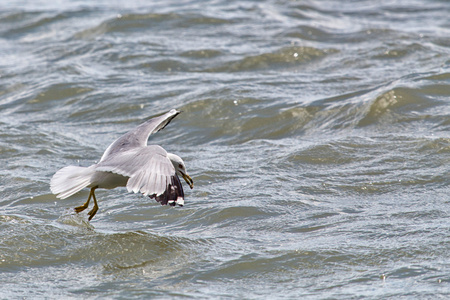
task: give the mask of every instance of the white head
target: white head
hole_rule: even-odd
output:
[[[170,153],[167,153],[167,157],[169,158],[173,165],[176,173],[179,175],[181,175],[190,187],[192,190],[193,186],[193,181],[191,177],[187,174],[186,167],[183,160],[178,156],[174,154]]]

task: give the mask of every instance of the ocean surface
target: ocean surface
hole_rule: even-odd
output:
[[[0,12],[0,299],[450,299],[450,2],[446,0],[334,0],[203,1],[196,0],[124,1],[33,1],[2,1]],[[96,191],[100,209],[90,223],[85,212],[75,215],[73,208],[86,202],[88,189],[61,201],[50,192],[49,183],[54,172],[67,165],[88,166],[98,161],[110,142],[149,118],[174,108],[184,112],[148,141],[182,157],[195,184],[192,190],[185,184],[185,207],[165,207],[143,195],[130,193],[124,188]]]

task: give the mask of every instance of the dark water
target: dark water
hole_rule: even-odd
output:
[[[0,298],[114,298],[337,299],[447,299],[450,295],[450,171],[450,3],[446,1],[146,1],[16,1],[0,4]],[[87,190],[65,200],[57,200],[49,189],[49,179],[60,168],[70,164],[87,166],[98,160],[110,142],[145,119],[173,108],[184,112],[151,140],[183,158],[196,185],[192,191],[185,185],[186,205],[182,208],[163,207],[142,195],[130,194],[124,188],[97,191],[100,210],[90,224],[85,214],[75,216],[71,210],[87,199]]]

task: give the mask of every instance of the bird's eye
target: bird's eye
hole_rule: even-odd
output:
[[[183,165],[179,164],[179,169],[183,169]]]

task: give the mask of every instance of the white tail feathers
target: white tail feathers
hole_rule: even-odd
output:
[[[63,199],[69,197],[74,194],[86,187],[91,183],[91,179],[95,172],[95,165],[88,167],[68,166],[61,169],[55,173],[51,180],[50,184],[50,188],[53,194],[56,194],[56,197]]]

